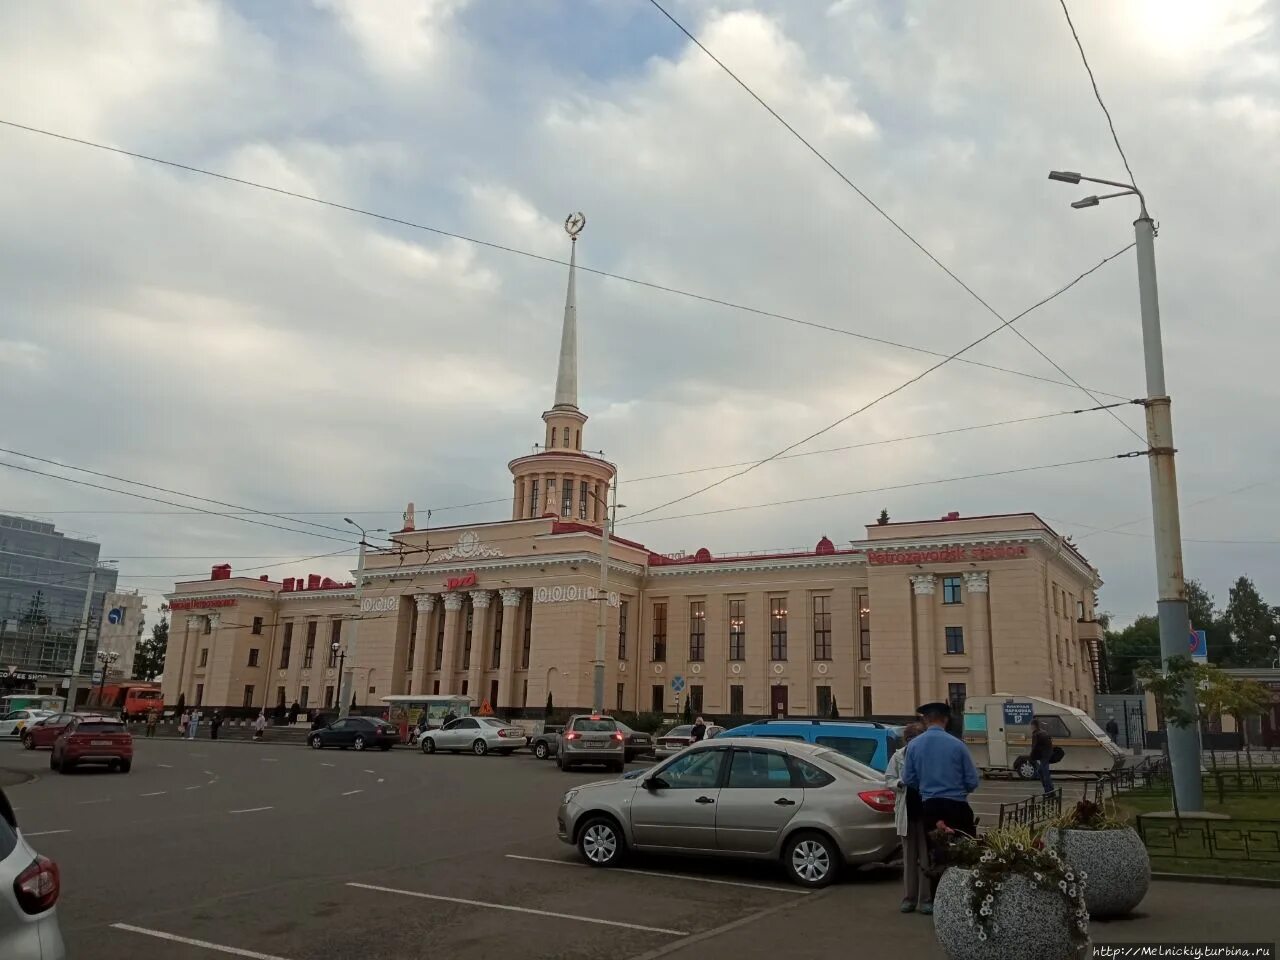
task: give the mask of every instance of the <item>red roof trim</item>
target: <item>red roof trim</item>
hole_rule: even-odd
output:
[[[601,527],[574,521],[563,521],[555,520],[552,525],[552,535],[574,533],[589,533],[599,537],[602,531]],[[610,542],[617,543],[648,552],[647,546],[637,542],[620,538],[615,535],[610,535]]]

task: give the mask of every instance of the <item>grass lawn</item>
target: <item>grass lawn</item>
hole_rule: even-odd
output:
[[[1226,814],[1240,821],[1274,821],[1250,837],[1250,846],[1255,859],[1245,860],[1223,851],[1215,857],[1183,857],[1151,856],[1153,871],[1201,875],[1280,879],[1280,797],[1261,793],[1226,794],[1224,803],[1219,803],[1216,792],[1207,787],[1205,797],[1207,812]],[[1166,793],[1121,793],[1117,802],[1121,814],[1131,822],[1140,813],[1167,811],[1172,809],[1172,798]]]

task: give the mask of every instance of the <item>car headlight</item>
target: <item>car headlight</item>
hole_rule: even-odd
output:
[[[562,799],[562,805],[566,805],[572,802],[572,801],[578,794],[580,790],[572,789],[565,793]]]

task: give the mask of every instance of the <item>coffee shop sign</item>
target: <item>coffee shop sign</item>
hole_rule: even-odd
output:
[[[599,595],[598,589],[592,586],[582,587],[575,585],[564,586],[538,587],[533,592],[533,603],[551,603],[585,601],[595,601]],[[607,595],[609,605],[616,607],[620,604],[620,593],[610,591]]]

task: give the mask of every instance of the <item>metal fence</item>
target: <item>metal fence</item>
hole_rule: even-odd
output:
[[[1204,859],[1280,863],[1280,820],[1243,819],[1213,820],[1183,818],[1179,821],[1165,816],[1143,814],[1137,818],[1137,829],[1151,856],[1190,859]]]
[[[1062,787],[1049,794],[1034,796],[1013,803],[1001,803],[999,807],[998,827],[1014,824],[1035,827],[1062,814]]]

